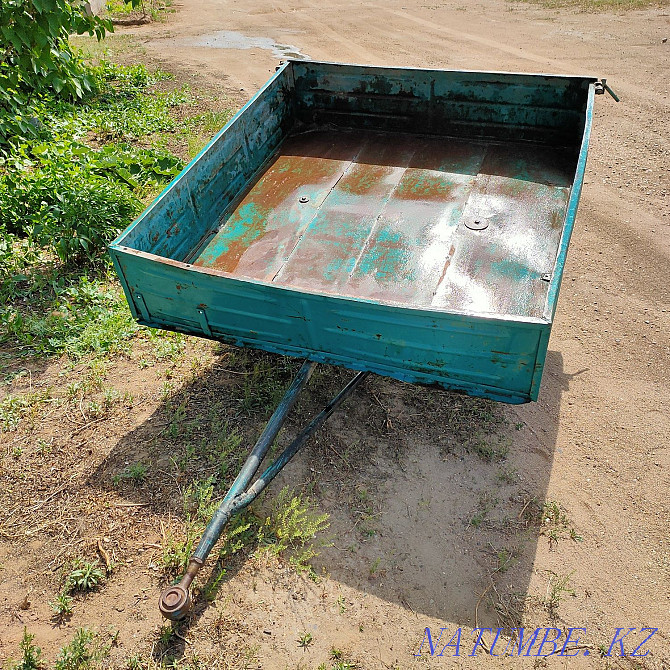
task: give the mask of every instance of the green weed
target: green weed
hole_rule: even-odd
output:
[[[548,537],[550,549],[558,543],[560,539],[568,538],[580,543],[584,539],[578,534],[568,518],[567,514],[563,508],[557,503],[553,501],[549,501],[544,504],[542,510],[542,534]]]
[[[491,510],[498,504],[498,500],[487,493],[483,493],[480,497],[478,504],[478,508],[476,512],[470,520],[470,525],[477,529],[481,527]]]
[[[79,628],[75,633],[73,640],[67,645],[61,649],[54,666],[54,670],[87,670],[95,668],[99,662],[107,656],[109,651],[109,646],[103,644],[97,633],[86,628]]]
[[[274,409],[284,395],[287,386],[295,371],[295,362],[287,357],[258,356],[245,351],[232,353],[228,360],[231,368],[241,368],[247,372],[244,377],[240,389],[239,401],[242,411],[246,413],[268,412]]]
[[[261,542],[268,552],[276,556],[288,550],[292,552],[289,561],[296,570],[306,570],[311,559],[318,554],[311,542],[317,534],[328,528],[329,515],[325,513],[318,513],[314,504],[309,497],[294,493],[290,488],[284,487],[277,496],[273,504],[270,515],[266,519],[261,530]]]
[[[219,112],[211,111],[194,117],[190,120],[186,134],[187,149],[189,157],[193,158],[205,147],[215,134],[223,128],[233,115],[230,110],[217,111]]]
[[[51,401],[51,390],[48,388],[21,395],[7,395],[0,403],[0,432],[12,431],[17,429],[22,420],[27,419],[34,419],[38,409],[42,404]]]
[[[196,543],[210,519],[217,506],[217,502],[212,502],[213,490],[213,479],[192,482],[183,493],[182,500],[185,519],[184,525],[184,534],[180,540],[167,533],[163,542],[159,561],[166,575],[175,576],[182,573],[185,569]]]
[[[470,525],[478,529],[482,524],[485,518],[486,514],[484,511],[478,511],[470,520]]]
[[[550,613],[555,614],[564,595],[576,596],[575,591],[569,586],[570,580],[575,571],[566,575],[560,576],[552,572],[548,583],[546,596],[544,603]]]
[[[54,600],[49,603],[58,621],[62,621],[69,617],[73,612],[73,598],[63,591],[62,593],[58,594]]]
[[[514,468],[501,468],[496,475],[496,480],[502,484],[509,485],[513,484],[519,481],[519,476],[518,471]]]
[[[175,361],[179,359],[183,352],[186,341],[186,336],[181,333],[152,329],[147,329],[146,334],[147,338],[153,347],[153,353],[157,361]]]
[[[313,636],[311,632],[306,631],[299,636],[298,641],[298,646],[306,650],[313,642]]]
[[[42,652],[41,648],[36,646],[33,641],[36,636],[27,632],[27,628],[24,627],[23,637],[20,643],[22,657],[20,662],[12,664],[11,661],[8,666],[11,670],[39,670],[44,667],[44,662],[42,658]]]
[[[0,342],[9,342],[22,349],[34,354],[45,355],[65,354],[73,361],[92,354],[99,356],[129,351],[129,341],[139,328],[138,324],[133,320],[124,297],[120,290],[111,283],[111,276],[104,271],[99,278],[90,278],[86,275],[66,278],[53,275],[48,279],[36,277],[29,279],[14,289],[13,301],[0,305]],[[74,396],[77,389],[73,387],[67,392]],[[30,294],[30,301],[24,302],[22,298]]]
[[[504,548],[496,552],[496,557],[497,563],[496,568],[496,572],[503,573],[507,572],[517,561],[515,551]]]
[[[92,70],[98,93],[76,104],[48,95],[44,97],[40,110],[40,131],[37,136],[12,144],[0,163],[0,274],[10,277],[24,265],[34,264],[43,248],[67,264],[97,258],[107,242],[141,210],[143,197],[155,193],[158,187],[176,175],[182,167],[181,160],[163,149],[136,147],[136,139],[174,130],[177,124],[170,112],[171,108],[190,101],[186,90],[161,93],[143,91],[155,80],[142,65],[125,68],[103,62]],[[98,146],[93,147],[85,143],[95,136]]]
[[[209,456],[210,460],[218,463],[219,467],[219,475],[223,479],[227,476],[231,469],[236,467],[240,458],[240,453],[239,449],[243,442],[243,436],[235,429],[230,429],[226,422],[218,432],[218,436],[210,447],[210,452]]]
[[[97,587],[105,578],[105,573],[98,566],[98,560],[91,562],[86,562],[78,561],[75,568],[68,575],[65,582],[65,586],[68,591],[88,591]]]
[[[337,600],[338,609],[340,614],[344,614],[347,608],[346,607],[346,601],[343,595],[339,593]]]
[[[112,478],[114,485],[119,485],[123,480],[130,481],[136,484],[140,484],[145,481],[148,471],[148,466],[140,462],[131,465],[122,472]]]
[[[227,558],[246,548],[257,547],[258,554],[268,554],[276,557],[284,553],[290,553],[289,562],[297,571],[309,571],[309,561],[318,554],[312,543],[316,535],[328,527],[328,515],[318,513],[312,501],[307,497],[293,492],[287,487],[280,491],[265,519],[259,518],[250,508],[232,518],[226,529],[219,555],[218,575],[203,590],[203,595],[210,600],[215,596],[218,586],[225,573],[222,563]],[[213,499],[214,484],[212,478],[193,482],[183,493],[184,517],[184,535],[178,539],[166,532],[159,561],[167,576],[175,576],[182,573],[197,542],[218,505]]]

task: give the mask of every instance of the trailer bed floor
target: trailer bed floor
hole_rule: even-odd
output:
[[[575,168],[575,155],[553,147],[354,130],[328,129],[290,134],[251,185],[219,218],[219,227],[191,254],[187,262],[238,276],[312,292],[371,300],[411,307],[484,314],[543,318],[549,283],[541,277],[552,272],[558,249]]]

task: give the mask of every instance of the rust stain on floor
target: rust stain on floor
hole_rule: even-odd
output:
[[[569,155],[554,149],[389,133],[324,129],[291,135],[280,147],[263,173],[221,218],[222,224],[193,264],[298,289],[419,307],[541,317],[548,287],[540,276],[552,270],[559,244],[574,166]],[[473,230],[463,225],[470,220],[487,223],[483,230]]]

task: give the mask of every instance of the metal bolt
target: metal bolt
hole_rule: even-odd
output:
[[[465,226],[471,230],[480,231],[485,230],[489,224],[487,220],[471,220],[465,222]]]

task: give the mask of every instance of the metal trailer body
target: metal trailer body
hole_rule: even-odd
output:
[[[111,244],[110,251],[134,317],[143,324],[392,377],[414,383],[430,384],[510,403],[523,403],[537,398],[564,265],[584,175],[594,96],[602,84],[592,77],[375,67],[306,61],[285,62],[249,103],[229,122],[138,219]]]

